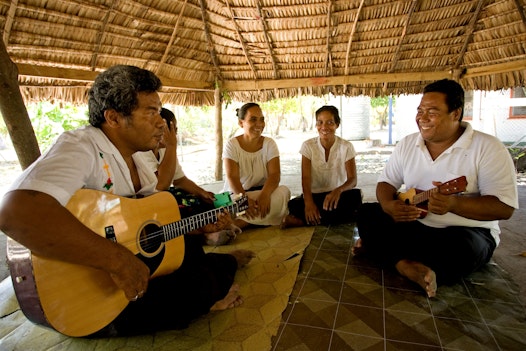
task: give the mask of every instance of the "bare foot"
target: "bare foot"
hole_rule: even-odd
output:
[[[282,220],[280,225],[280,229],[284,229],[288,228],[304,226],[305,225],[303,221],[301,219],[289,214],[289,215],[284,216]]]
[[[219,246],[227,244],[235,240],[236,236],[235,232],[233,230],[227,229],[229,230],[222,230],[217,232],[211,233],[205,233],[204,235],[206,240],[205,241],[207,245],[212,246]]]
[[[210,309],[210,311],[219,311],[229,309],[236,307],[240,305],[244,302],[243,298],[239,294],[239,288],[240,288],[238,284],[233,284],[230,289],[226,296],[221,300],[217,301]]]
[[[437,286],[436,279],[436,275],[434,271],[420,262],[412,261],[404,259],[399,261],[395,266],[399,273],[414,282],[421,286],[426,292],[428,297],[432,297],[436,296]]]
[[[353,255],[357,255],[363,252],[362,243],[362,239],[360,238],[358,238],[355,243],[351,250],[351,251]]]
[[[238,265],[238,267],[242,267],[249,263],[250,262],[252,258],[256,257],[256,254],[252,251],[243,249],[239,249],[230,252],[228,253],[235,257]]]

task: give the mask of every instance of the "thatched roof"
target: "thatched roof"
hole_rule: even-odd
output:
[[[465,89],[493,90],[526,85],[526,14],[524,0],[401,0],[136,0],[0,0],[0,27],[10,57],[18,65],[21,90],[26,100],[46,98],[85,102],[85,89],[99,72],[114,64],[131,64],[152,70],[160,76],[164,85],[163,102],[186,105],[214,103],[214,88],[219,87],[224,95],[242,101],[255,100],[259,101],[302,94],[368,95],[373,96],[421,92],[424,85],[431,81],[447,77],[459,80]]]

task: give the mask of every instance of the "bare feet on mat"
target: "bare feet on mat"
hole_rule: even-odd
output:
[[[246,265],[250,262],[252,258],[256,257],[256,254],[252,251],[243,249],[239,249],[230,252],[228,253],[235,257],[238,265],[238,267],[242,267]]]
[[[230,289],[226,296],[221,300],[217,301],[210,309],[210,311],[219,311],[229,309],[236,307],[240,305],[244,302],[243,298],[239,294],[239,288],[240,288],[238,284],[233,284]]]
[[[219,246],[228,244],[232,242],[236,239],[237,235],[243,231],[233,223],[228,225],[225,229],[219,231],[213,232],[208,232],[204,233],[205,240],[205,244],[211,246]]]
[[[284,216],[282,220],[280,225],[280,229],[284,229],[288,228],[304,226],[304,222],[300,219],[294,216],[289,214],[289,215]]]
[[[395,266],[399,273],[414,282],[421,286],[426,292],[428,297],[432,297],[436,296],[437,286],[436,280],[436,276],[435,272],[425,265],[419,262],[404,259],[399,261]]]
[[[236,239],[236,232],[234,232],[234,230],[229,229],[225,229],[223,230],[211,233],[206,233],[204,234],[205,240],[206,245],[211,246],[218,246],[225,245],[230,243]]]

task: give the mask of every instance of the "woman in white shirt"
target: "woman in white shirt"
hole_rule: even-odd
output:
[[[333,106],[324,106],[316,111],[316,126],[319,135],[304,142],[301,147],[300,152],[302,156],[302,184],[303,194],[289,201],[289,214],[283,220],[281,224],[282,229],[296,226],[321,224],[326,225],[350,222],[354,220],[357,209],[361,205],[362,197],[361,190],[354,188],[357,184],[357,177],[355,159],[356,153],[352,143],[339,137],[335,133],[340,124],[340,118],[337,108]]]
[[[277,145],[273,139],[262,135],[265,125],[264,117],[260,106],[255,103],[247,103],[237,110],[238,122],[244,133],[230,139],[225,146],[223,153],[223,157],[227,181],[225,183],[224,190],[236,193],[246,193],[249,198],[249,207],[244,215],[236,219],[235,223],[241,228],[245,227],[249,224],[260,225],[279,225],[287,212],[287,204],[290,197],[290,191],[286,186],[280,185],[280,166],[279,151]]]

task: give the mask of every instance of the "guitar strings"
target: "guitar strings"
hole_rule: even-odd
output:
[[[229,206],[226,206],[182,219],[178,221],[162,225],[155,231],[144,233],[142,232],[147,229],[147,226],[143,227],[136,237],[133,240],[121,241],[116,242],[127,247],[137,242],[139,246],[142,250],[147,252],[151,249],[155,249],[163,243],[170,240],[186,234],[196,229],[206,225],[217,219],[217,215],[221,212],[228,212],[228,210],[233,210],[239,205],[235,203]],[[156,239],[162,237],[165,239],[158,242]],[[164,230],[163,228],[168,228],[168,230]],[[198,217],[200,219],[193,220]],[[166,233],[168,236],[164,238]]]

